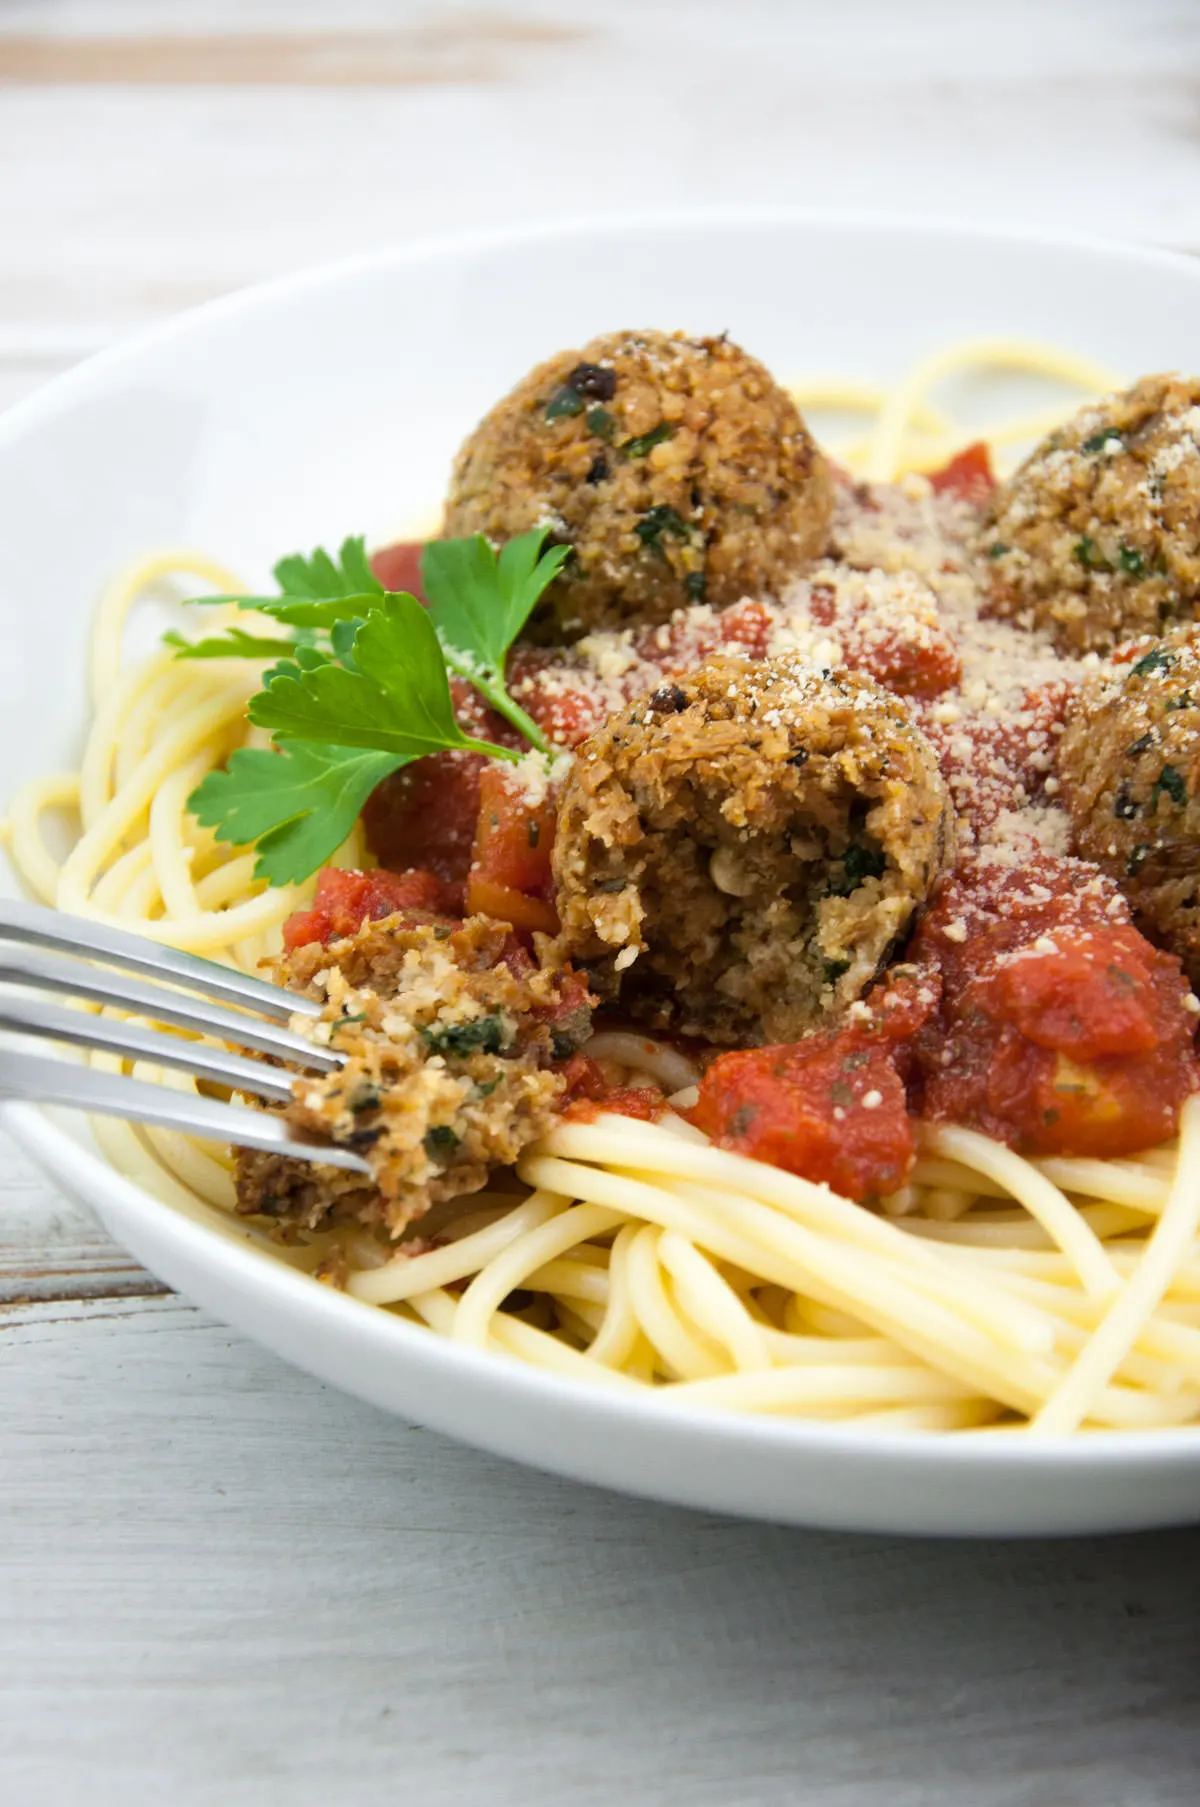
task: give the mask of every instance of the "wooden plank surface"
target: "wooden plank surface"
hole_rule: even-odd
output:
[[[378,1414],[293,1372],[159,1287],[5,1145],[0,1148],[0,1725],[4,1798],[50,1804],[393,1802],[810,1804],[841,1807],[1180,1807],[1197,1799],[1200,1537],[1195,1533],[1059,1545],[940,1546],[773,1531],[626,1501],[519,1470]],[[789,201],[928,210],[1133,236],[1200,250],[1200,10],[1169,0],[1011,0],[1004,8],[859,0],[835,8],[770,0],[529,0],[489,9],[375,0],[8,0],[0,9],[0,408],[118,334],[278,269],[447,228],[679,203]]]
[[[6,1799],[195,1802],[526,1803],[548,1797],[588,1807],[614,1803],[887,1803],[892,1807],[1182,1807],[1194,1801],[1200,1738],[1196,1658],[1200,1576],[1194,1535],[1044,1545],[931,1545],[789,1532],[682,1513],[550,1480],[402,1425],[293,1373],[172,1298],[27,1307],[0,1340],[6,1483],[0,1493],[4,1602],[0,1631]]]

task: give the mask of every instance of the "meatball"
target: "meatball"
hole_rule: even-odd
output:
[[[720,607],[748,595],[774,594],[824,549],[832,510],[832,488],[827,468],[791,399],[760,364],[723,337],[697,339],[648,331],[605,335],[577,351],[564,351],[532,371],[482,422],[456,456],[445,518],[447,536],[481,532],[496,543],[548,523],[556,542],[571,545],[573,557],[542,603],[534,633],[545,640],[605,627],[664,621],[680,606],[704,600]]]
[[[1078,850],[1117,880],[1131,904],[1140,927],[1179,955],[1192,982],[1200,985],[1200,628],[1181,628],[1149,646],[1123,673],[1086,687],[1069,718],[1059,746],[1059,774]]]
[[[291,950],[277,962],[276,979],[321,1001],[325,1011],[311,1032],[347,1055],[345,1065],[329,1075],[300,1078],[283,1115],[300,1132],[314,1131],[367,1156],[374,1183],[356,1174],[267,1152],[238,1150],[235,1172],[239,1212],[270,1216],[285,1235],[354,1221],[394,1238],[435,1203],[480,1189],[494,1167],[510,1165],[549,1125],[566,1087],[559,1064],[588,1038],[591,1005],[585,984],[571,971],[539,972],[505,926],[476,915],[460,924],[412,913],[365,921],[355,933],[326,945],[316,941]]]
[[[793,658],[757,663],[723,655],[620,712],[579,749],[562,801],[553,851],[561,931],[556,952],[582,964],[597,995],[652,1028],[672,1029],[730,1046],[792,1040],[858,998],[894,954],[950,855],[954,817],[934,755],[901,702],[866,679],[844,671],[817,673]]]
[[[995,611],[1049,631],[1063,650],[1107,650],[1121,640],[1200,614],[1200,380],[1169,374],[1145,377],[1131,389],[1086,408],[1048,437],[993,497],[980,546]]]

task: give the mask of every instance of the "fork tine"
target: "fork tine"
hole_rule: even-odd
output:
[[[60,1105],[146,1123],[235,1146],[255,1148],[369,1175],[371,1170],[361,1156],[341,1147],[300,1140],[279,1116],[186,1093],[72,1062],[26,1055],[11,1048],[0,1048],[0,1099]]]
[[[76,959],[41,952],[31,947],[9,947],[0,942],[0,980],[32,985],[116,1007],[178,1027],[204,1033],[320,1071],[333,1071],[344,1064],[344,1055],[316,1045],[290,1030],[188,995]]]
[[[322,1008],[313,1000],[286,992],[272,984],[134,933],[21,900],[1,899],[0,904],[0,941],[14,941],[94,959],[132,972],[146,974],[255,1011],[280,1022],[295,1014],[319,1016]]]
[[[292,1075],[223,1049],[165,1034],[130,1021],[64,1008],[38,998],[11,994],[0,996],[0,1028],[113,1053],[123,1057],[149,1060],[266,1099],[285,1103],[292,1097]]]

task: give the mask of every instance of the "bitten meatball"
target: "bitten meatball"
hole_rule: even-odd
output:
[[[1069,718],[1059,747],[1059,772],[1078,850],[1115,878],[1132,904],[1139,926],[1179,955],[1193,983],[1200,983],[1200,628],[1182,628],[1149,646],[1123,673],[1085,688]]]
[[[1061,648],[1082,652],[1106,649],[1142,632],[1159,633],[1173,621],[1193,619],[1200,611],[1200,380],[1171,374],[1144,377],[1133,388],[1088,407],[1045,440],[993,497],[979,549],[995,611],[1050,631]]]
[[[723,337],[698,339],[648,332],[609,334],[541,364],[483,420],[457,455],[445,515],[446,535],[484,534],[497,543],[547,523],[556,542],[571,545],[572,557],[542,603],[533,631],[544,640],[610,626],[663,621],[679,606],[703,600],[721,607],[748,595],[776,593],[824,549],[833,506],[829,473],[793,402],[760,364]]]
[[[585,985],[571,971],[539,972],[506,926],[476,915],[461,923],[412,913],[365,921],[355,933],[329,943],[311,942],[280,956],[274,977],[323,1003],[323,1018],[297,1020],[297,1027],[346,1055],[345,1064],[332,1074],[296,1079],[294,1099],[282,1112],[294,1129],[323,1135],[366,1156],[373,1178],[262,1151],[238,1150],[235,1171],[239,1212],[270,1216],[283,1234],[356,1222],[394,1238],[433,1204],[479,1190],[494,1167],[509,1165],[549,1124],[565,1090],[560,1064],[588,1038],[591,1003]]]
[[[754,662],[719,656],[619,713],[579,749],[560,807],[554,854],[561,955],[583,964],[598,995],[646,1024],[733,1045],[792,1040],[859,997],[903,941],[918,909],[951,855],[953,813],[933,752],[898,699],[849,672],[817,673],[793,660]]]

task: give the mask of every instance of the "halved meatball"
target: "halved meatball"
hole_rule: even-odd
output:
[[[1159,633],[1173,621],[1193,619],[1200,611],[1200,379],[1168,374],[1145,377],[1130,389],[1084,409],[1044,441],[993,497],[979,547],[994,610],[1050,631],[1061,648],[1078,651],[1103,650],[1143,632]]]
[[[1179,955],[1193,983],[1200,983],[1200,629],[1190,626],[1150,644],[1124,672],[1084,688],[1068,721],[1059,746],[1058,769],[1078,851],[1115,877],[1131,904],[1140,927]]]
[[[754,662],[719,656],[619,713],[579,749],[560,809],[553,859],[561,928],[556,952],[584,966],[596,993],[642,1022],[737,1046],[791,1040],[859,997],[897,949],[950,856],[954,816],[934,754],[899,700],[848,671],[818,673],[794,660]]]
[[[667,619],[677,607],[703,600],[718,605],[778,591],[824,548],[833,505],[828,470],[792,400],[761,365],[724,337],[697,339],[648,331],[605,335],[540,365],[491,411],[461,448],[454,465],[443,530],[452,537],[481,532],[498,544],[538,525],[549,525],[556,542],[570,545],[573,557],[542,603],[534,628],[544,638]]]

